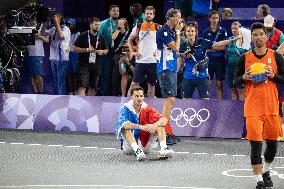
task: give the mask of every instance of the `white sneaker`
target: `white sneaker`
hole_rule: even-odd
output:
[[[164,149],[163,149],[160,151],[159,152],[158,159],[165,159],[170,158],[174,156],[174,151],[170,149],[166,148]]]
[[[136,158],[138,161],[142,161],[146,159],[147,157],[143,151],[139,148],[138,148],[135,153],[136,157]]]

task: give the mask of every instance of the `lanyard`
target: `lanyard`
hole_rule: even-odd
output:
[[[215,43],[220,33],[220,27],[218,27],[218,30],[214,40]]]
[[[148,29],[144,35],[139,39],[139,44],[149,33],[151,28],[151,24]],[[153,23],[152,22],[152,24],[153,24]],[[138,29],[138,28],[137,27],[137,29]],[[139,33],[138,34],[139,36]]]
[[[115,51],[115,53],[119,50],[123,43],[128,33],[128,31],[126,31],[123,37]]]
[[[98,33],[97,35],[95,47],[96,50],[98,48],[99,38]],[[90,37],[91,33],[89,29],[88,32],[88,40],[89,46],[91,46]]]

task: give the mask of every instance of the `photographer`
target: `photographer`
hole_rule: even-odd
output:
[[[53,16],[53,20],[54,26],[49,30],[45,30],[44,33],[50,36],[50,54],[51,68],[53,75],[54,80],[57,86],[57,94],[60,95],[67,95],[66,84],[67,70],[68,66],[69,56],[69,50],[70,52],[69,46],[71,33],[69,28],[64,24],[62,16],[58,13],[57,13]]]
[[[45,57],[43,43],[49,43],[49,39],[48,36],[44,36],[39,33],[35,33],[35,44],[33,45],[29,45],[27,46],[28,50],[28,54],[25,61],[27,65],[31,78],[33,90],[35,94],[39,93],[39,94],[43,93],[43,77],[42,79],[43,71],[43,65],[44,55]],[[34,16],[30,18],[30,26],[34,27],[38,27],[38,23],[36,17],[35,18]],[[41,28],[42,27],[38,28],[41,29]]]
[[[14,49],[15,47],[12,43],[7,37],[8,35],[7,22],[6,18],[2,17],[0,19],[0,61],[1,59],[0,66],[0,92],[17,92],[18,88],[19,88],[20,78],[20,73],[18,69],[15,64],[16,60],[16,53]]]
[[[208,74],[207,67],[208,69],[208,59],[206,56],[206,51],[209,49],[215,50],[216,49],[224,49],[226,45],[230,44],[234,40],[225,40],[217,42],[210,41],[202,38],[198,38],[198,26],[196,22],[191,22],[186,25],[185,32],[186,37],[188,41],[185,43],[181,44],[180,51],[181,53],[179,57],[185,59],[185,64],[184,77],[182,85],[182,92],[183,98],[192,98],[193,93],[196,87],[197,88],[199,95],[201,99],[209,99],[210,97],[209,85]]]
[[[121,89],[121,94],[122,96],[126,96],[126,90],[129,76],[128,72],[134,67],[129,63],[129,58],[128,56],[130,55],[128,46],[127,45],[127,39],[129,35],[129,28],[127,20],[124,18],[120,18],[118,21],[118,29],[113,33],[112,38],[114,45],[114,46],[111,50],[113,54],[114,54],[113,59],[115,63],[113,70],[112,79],[113,86],[112,89],[112,95],[117,96],[119,96]]]

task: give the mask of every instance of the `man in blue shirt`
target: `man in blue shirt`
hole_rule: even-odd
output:
[[[213,50],[208,50],[207,53],[209,60],[208,69],[210,81],[210,90],[212,96],[212,91],[214,75],[215,75],[216,79],[217,97],[218,101],[223,99],[223,81],[225,77],[225,56],[224,58],[225,53],[224,48],[219,50],[221,50],[222,51],[217,51],[217,49]],[[220,20],[219,13],[216,11],[211,11],[209,14],[210,27],[205,30],[203,34],[203,38],[208,40],[211,41],[216,42],[221,41],[227,39],[227,31],[223,28],[218,25],[219,23],[219,18]]]
[[[180,32],[183,27],[183,23],[181,18],[181,14],[179,10],[172,8],[167,11],[166,18],[167,21],[165,25],[157,31],[156,35],[157,49],[156,57],[157,59],[157,71],[162,97],[166,98],[165,99],[163,106],[162,114],[170,121],[171,108],[175,101],[175,97],[177,94],[177,52],[179,52],[180,42]],[[166,133],[172,137],[173,133],[170,127],[169,128],[165,127]]]

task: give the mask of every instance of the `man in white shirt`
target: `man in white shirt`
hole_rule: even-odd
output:
[[[61,15],[57,13],[57,14],[54,15],[53,19],[54,23],[54,27],[49,30],[45,31],[50,37],[50,54],[51,68],[53,75],[54,80],[57,86],[57,94],[60,95],[65,95],[67,94],[66,85],[66,81],[68,65],[69,57],[69,50],[70,52],[69,46],[71,33],[69,28],[64,24],[63,19]]]
[[[26,62],[31,78],[33,90],[34,93],[39,93],[39,94],[43,93],[43,77],[42,79],[43,71],[43,65],[44,55],[45,57],[44,51],[43,42],[47,43],[50,41],[49,40],[48,36],[44,36],[39,33],[35,34],[35,44],[33,45],[29,45],[27,46],[28,50],[28,55],[25,62]],[[38,23],[37,22],[36,17],[31,17],[30,20],[30,25],[33,27],[38,27]]]
[[[157,25],[153,21],[155,14],[155,9],[151,6],[146,7],[144,12],[146,20],[142,23],[135,26],[132,31],[128,39],[129,48],[131,53],[131,55],[135,56],[136,60],[136,64],[134,69],[133,78],[129,91],[128,96],[130,96],[130,91],[133,86],[137,86],[144,82],[145,76],[147,76],[148,89],[147,94],[147,98],[153,98],[155,95],[155,86],[157,79],[157,73],[156,71],[157,61],[154,55],[157,49],[156,39],[156,35]],[[134,39],[138,43],[136,49],[133,43]]]

